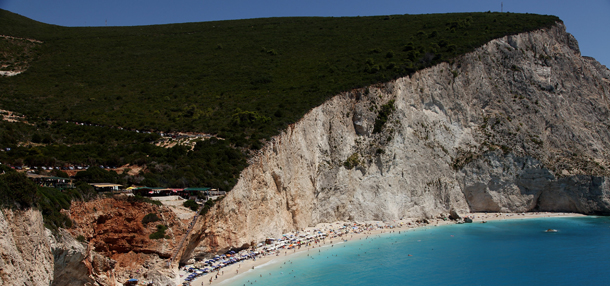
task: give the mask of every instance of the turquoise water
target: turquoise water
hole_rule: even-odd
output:
[[[258,267],[231,281],[230,285],[523,285],[610,285],[610,217],[579,217],[575,218],[551,218],[493,221],[483,224],[479,223],[433,227],[364,238],[302,253]],[[558,233],[544,233],[549,228],[558,229]]]

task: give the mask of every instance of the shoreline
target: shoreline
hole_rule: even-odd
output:
[[[456,224],[456,221],[439,219],[428,219],[428,223],[416,223],[424,219],[407,218],[390,222],[368,221],[361,223],[376,224],[381,224],[385,226],[396,226],[392,228],[383,228],[357,233],[350,233],[345,238],[336,238],[332,239],[328,238],[323,241],[316,247],[302,247],[301,249],[281,250],[280,256],[270,255],[259,257],[255,260],[244,260],[225,267],[220,270],[217,278],[210,283],[210,278],[215,277],[217,272],[210,273],[206,275],[199,277],[191,282],[191,286],[208,285],[228,285],[251,270],[259,268],[269,264],[279,263],[306,251],[318,248],[318,249],[329,247],[333,244],[343,243],[343,239],[347,242],[355,240],[371,235],[389,234],[394,232],[411,230],[445,225]],[[535,212],[533,213],[472,213],[463,215],[472,218],[473,223],[481,223],[489,221],[504,220],[525,219],[559,217],[583,217],[588,216],[577,213],[563,213]],[[354,223],[354,222],[321,223],[313,227],[309,227],[304,230],[311,230],[336,226],[340,226],[346,223]],[[180,277],[180,286],[183,280]],[[184,274],[181,270],[179,274]]]

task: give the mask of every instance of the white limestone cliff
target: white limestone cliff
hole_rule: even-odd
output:
[[[45,228],[42,221],[42,214],[38,211],[34,210],[20,211],[15,211],[8,209],[2,209],[0,212],[0,285],[49,285],[53,279],[53,255],[51,251],[51,247],[47,239]]]
[[[200,222],[182,257],[186,260],[198,245],[198,251],[213,252],[243,246],[290,231],[325,222],[341,220],[393,220],[405,217],[433,217],[451,210],[519,212],[536,210],[590,213],[610,213],[608,178],[610,141],[609,120],[610,71],[592,59],[581,56],[576,40],[566,32],[562,22],[550,28],[496,39],[468,54],[391,82],[340,94],[307,113],[303,118],[269,142],[242,173],[235,188],[207,214],[206,220]],[[395,108],[381,132],[372,132],[380,109],[392,102]]]

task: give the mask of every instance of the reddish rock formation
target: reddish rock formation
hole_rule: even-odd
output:
[[[153,268],[158,268],[157,265],[161,265],[163,260],[170,257],[174,248],[179,242],[187,227],[187,223],[180,220],[169,208],[122,198],[107,198],[88,202],[73,202],[70,212],[70,216],[74,223],[74,227],[68,231],[75,237],[82,235],[97,252],[116,261],[115,271],[127,277],[135,277],[146,273],[147,269],[142,269],[143,265],[149,265]],[[160,239],[150,239],[149,235],[155,232],[160,224],[168,227],[166,231],[166,238]],[[155,213],[161,220],[143,224],[143,217],[150,213]]]

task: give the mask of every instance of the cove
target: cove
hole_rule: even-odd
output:
[[[388,234],[373,235],[369,237],[312,250],[283,258],[279,258],[226,282],[222,285],[440,285],[602,285],[610,279],[610,268],[607,264],[610,253],[610,217],[576,217],[572,218],[544,218],[503,220],[469,224],[428,227]],[[543,232],[548,228],[557,229],[556,233]]]

